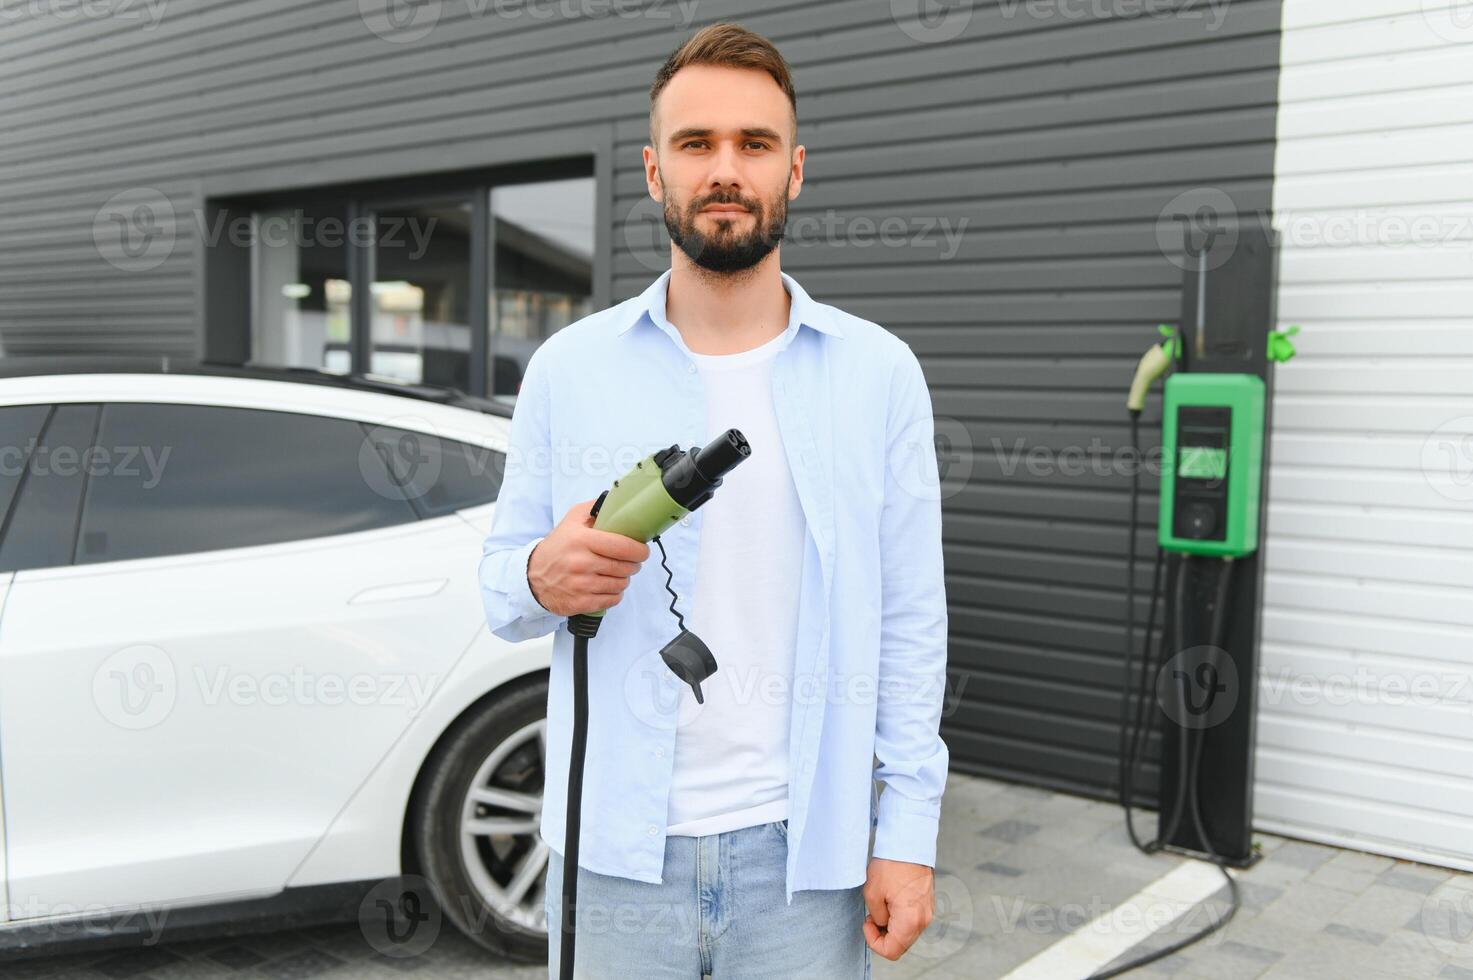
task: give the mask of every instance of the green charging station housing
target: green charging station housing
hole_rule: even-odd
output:
[[[1239,557],[1253,553],[1258,547],[1264,428],[1265,384],[1257,375],[1229,373],[1182,373],[1169,376],[1164,389],[1163,444],[1158,541],[1163,550],[1220,557]]]

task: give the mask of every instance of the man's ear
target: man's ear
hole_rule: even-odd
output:
[[[658,155],[652,146],[646,145],[643,149],[643,159],[649,196],[658,202],[663,203],[663,187],[660,177],[659,170]]]
[[[803,180],[803,169],[807,151],[803,145],[797,145],[794,151],[791,170],[791,177],[788,190],[788,200],[796,199],[801,191]]]

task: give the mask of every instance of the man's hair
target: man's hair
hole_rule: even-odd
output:
[[[703,28],[680,45],[669,57],[656,75],[650,91],[650,120],[651,140],[654,141],[654,115],[656,103],[660,94],[679,70],[690,65],[706,65],[758,69],[768,72],[787,97],[793,110],[795,130],[797,97],[787,62],[770,40],[735,23],[718,23]]]

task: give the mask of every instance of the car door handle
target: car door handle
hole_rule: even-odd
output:
[[[377,603],[430,597],[440,592],[448,583],[449,578],[441,578],[373,587],[361,591],[349,600],[350,605]]]

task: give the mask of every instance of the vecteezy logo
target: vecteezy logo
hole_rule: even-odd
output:
[[[1180,727],[1191,729],[1205,729],[1215,727],[1227,719],[1235,708],[1240,690],[1237,670],[1232,658],[1221,648],[1205,645],[1187,649],[1177,654],[1164,664],[1157,677],[1157,698],[1165,715]]]
[[[625,250],[647,271],[658,275],[670,267],[671,246],[664,221],[664,205],[645,194],[627,213],[622,224]]]
[[[177,696],[177,681],[173,663],[165,651],[156,646],[141,644],[119,650],[105,658],[95,671],[93,678],[93,703],[106,720],[122,728],[138,730],[153,727],[165,719],[172,710]]]
[[[431,424],[419,418],[401,417],[373,427],[367,434],[360,446],[359,467],[366,484],[378,495],[391,500],[411,500],[424,495],[437,483],[441,472],[443,445]]]
[[[672,716],[677,730],[690,724],[703,713],[705,705],[695,701],[691,687],[678,679],[659,654],[667,639],[657,647],[646,651],[632,662],[625,673],[623,686],[626,703],[636,718],[656,730],[667,730]],[[711,700],[709,685],[715,681],[714,677],[703,684],[706,704]],[[676,628],[672,617],[668,617],[672,635]],[[623,602],[628,602],[630,598],[627,589]]]
[[[1226,263],[1235,250],[1238,239],[1237,207],[1232,198],[1218,187],[1198,187],[1177,195],[1162,208],[1156,224],[1156,238],[1161,254],[1181,270],[1198,271],[1205,257],[1209,271]]]
[[[417,875],[405,875],[383,880],[370,888],[360,903],[358,918],[361,933],[370,946],[383,955],[398,959],[416,956],[428,950],[438,936],[442,913],[430,890],[427,880]]]
[[[441,14],[442,0],[359,0],[358,5],[361,19],[371,32],[390,43],[409,43],[427,36],[435,27]]]
[[[910,949],[910,953],[923,959],[938,960],[948,957],[964,948],[972,937],[976,917],[972,893],[961,878],[948,872],[938,871],[934,874],[934,915],[931,923]]]
[[[969,430],[958,419],[943,416],[930,419],[916,419],[901,432],[892,446],[888,463],[892,477],[902,490],[917,498],[928,500],[946,499],[960,491],[970,478],[974,461],[973,447]]]
[[[1459,502],[1473,502],[1473,416],[1464,416],[1452,420],[1438,427],[1424,442],[1421,454],[1421,464],[1424,477],[1435,491],[1446,498]]]
[[[165,262],[173,252],[176,240],[175,212],[168,198],[154,188],[133,188],[115,194],[106,201],[94,217],[93,240],[98,253],[113,266],[125,272],[150,271]]]
[[[907,36],[920,43],[939,43],[955,39],[963,33],[971,20],[973,9],[972,0],[891,0],[890,5],[892,19]]]
[[[933,441],[936,451],[938,480],[941,486],[941,495],[944,499],[958,492],[970,477],[974,459],[970,432],[960,420],[946,416],[933,419]],[[949,480],[952,488],[945,489]]]
[[[1425,23],[1441,38],[1456,44],[1473,43],[1473,0],[1422,0],[1422,16]]]
[[[1473,888],[1459,877],[1453,877],[1434,890],[1423,902],[1420,913],[1420,930],[1438,952],[1449,959],[1452,966],[1459,968],[1456,972],[1460,973],[1473,968]]]

